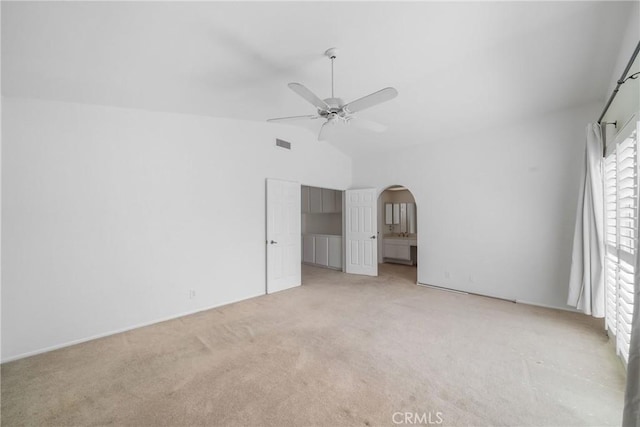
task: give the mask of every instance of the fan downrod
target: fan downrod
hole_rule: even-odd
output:
[[[325,56],[327,56],[331,61],[331,98],[334,98],[334,69],[333,71],[334,65],[334,59],[337,57],[338,49],[334,47],[325,51]]]

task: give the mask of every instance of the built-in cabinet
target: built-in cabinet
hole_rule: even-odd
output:
[[[342,192],[336,190],[313,187],[302,186],[301,209],[302,213],[338,213],[342,212]]]
[[[328,239],[328,267],[340,270],[342,270],[342,258],[343,260],[342,251],[342,236],[330,236]]]
[[[390,261],[401,261],[405,263],[413,263],[416,261],[412,255],[412,247],[417,247],[417,240],[409,238],[389,238],[385,237],[383,240],[383,259]]]
[[[309,193],[309,204],[306,208],[306,212],[304,205],[302,212],[304,213],[323,213],[322,207],[323,209],[322,200],[322,189],[314,187],[308,187],[307,190]]]
[[[342,238],[342,214],[343,196],[341,191],[317,187],[301,186],[302,234],[302,263],[338,270],[342,270],[343,257]]]
[[[311,264],[315,263],[315,239],[313,235],[302,235],[302,262],[305,263]]]
[[[304,263],[329,268],[340,270],[342,269],[342,237],[333,235],[310,234],[302,235],[302,259]]]
[[[316,235],[314,238],[314,263],[318,265],[325,266],[329,266],[328,262],[329,258],[328,253],[328,243],[329,237],[325,236]]]

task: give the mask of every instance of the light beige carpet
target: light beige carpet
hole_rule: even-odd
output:
[[[394,425],[409,413],[421,420],[443,421],[442,425],[620,425],[625,375],[598,322],[583,315],[434,290],[415,285],[415,268],[382,264],[379,278],[358,277],[312,267],[303,267],[304,286],[2,365],[1,425],[136,425],[341,426]]]

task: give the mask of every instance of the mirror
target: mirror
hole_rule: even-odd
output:
[[[407,232],[407,203],[401,203],[400,206],[400,232],[403,233]]]
[[[393,223],[393,207],[391,203],[385,203],[385,225],[392,225]]]
[[[399,210],[399,218],[400,232],[403,233],[416,234],[416,209],[414,203],[400,203]]]
[[[384,208],[384,221],[385,225],[399,225],[399,227],[393,227],[393,232],[416,234],[417,233],[416,226],[416,208],[415,203],[385,203]]]
[[[417,233],[416,226],[416,205],[413,203],[408,203],[407,206],[407,220],[408,228],[407,232],[411,234],[415,234]]]

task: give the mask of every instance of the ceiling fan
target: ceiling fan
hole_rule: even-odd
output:
[[[386,128],[384,125],[368,120],[356,117],[355,113],[392,99],[396,97],[398,93],[396,89],[391,87],[385,88],[366,96],[345,104],[342,99],[334,97],[333,64],[338,52],[338,48],[329,48],[324,55],[331,59],[331,97],[323,100],[317,96],[306,87],[299,83],[289,83],[288,87],[317,108],[317,114],[268,119],[269,122],[283,122],[303,120],[311,120],[324,119],[326,120],[322,126],[317,140],[326,140],[328,135],[328,131],[331,126],[342,124],[352,124],[364,129],[371,130],[375,132],[383,132]]]

